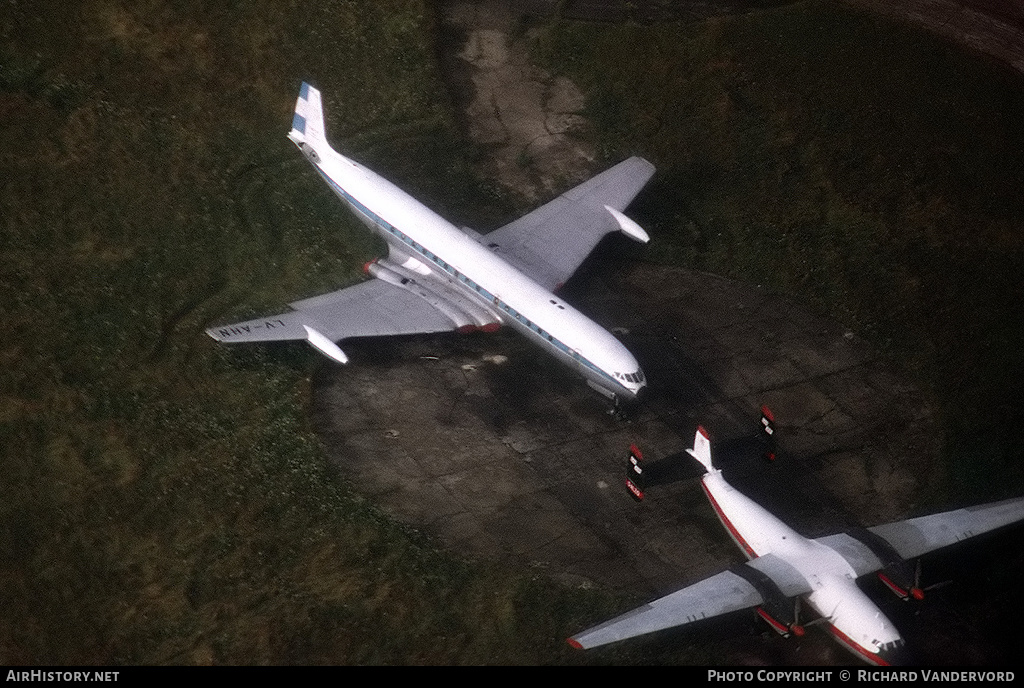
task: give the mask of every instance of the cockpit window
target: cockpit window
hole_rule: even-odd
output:
[[[644,376],[641,370],[639,370],[633,373],[622,374],[621,376],[628,381],[635,383],[644,383]]]
[[[615,377],[631,382],[636,383],[644,383],[644,377],[643,372],[639,370],[633,373],[624,373],[616,372],[614,373]]]
[[[905,641],[901,638],[897,638],[896,640],[884,643],[877,639],[871,641],[873,645],[883,652],[887,652],[902,646]]]

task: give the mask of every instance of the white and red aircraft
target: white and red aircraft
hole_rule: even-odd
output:
[[[923,598],[918,569],[912,560],[934,550],[1024,519],[1024,498],[1016,498],[813,539],[803,537],[760,506],[733,488],[711,462],[711,443],[702,426],[697,430],[693,448],[686,450],[707,469],[701,483],[715,511],[728,532],[749,561],[645,605],[622,616],[581,633],[567,640],[575,648],[586,649],[748,608],[755,608],[758,614],[783,636],[804,634],[799,618],[801,599],[816,612],[829,632],[860,659],[876,665],[900,664],[908,660],[905,643],[898,630],[856,584],[857,577],[876,572],[883,583],[902,599]]]
[[[335,292],[292,303],[288,313],[207,329],[209,335],[221,343],[303,340],[333,360],[346,364],[348,358],[334,342],[352,337],[446,332],[492,331],[507,323],[582,374],[593,388],[616,401],[633,401],[647,381],[634,356],[612,335],[552,293],[567,281],[604,235],[617,230],[642,244],[650,240],[644,230],[622,212],[653,175],[654,166],[638,157],[628,159],[517,220],[486,235],[452,225],[388,181],[335,151],[326,140],[320,91],[303,82],[289,135],[328,185],[355,215],[388,243],[388,257],[367,264],[366,272],[376,278]]]

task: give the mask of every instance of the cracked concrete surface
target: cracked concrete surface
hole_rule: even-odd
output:
[[[587,124],[582,114],[585,103],[583,95],[569,79],[551,75],[529,62],[529,43],[533,33],[517,31],[517,17],[506,3],[491,0],[484,2],[454,2],[447,5],[446,20],[465,34],[466,42],[456,57],[469,67],[471,83],[464,114],[470,138],[484,147],[485,155],[479,170],[482,176],[497,180],[528,204],[549,197],[583,180],[588,174],[594,155],[591,147],[572,136],[572,131]]]
[[[776,413],[785,461],[766,468],[749,449],[730,471],[737,484],[770,503],[807,534],[823,534],[851,524],[874,524],[902,516],[929,485],[937,455],[936,434],[929,409],[920,394],[894,377],[864,342],[828,320],[811,316],[781,298],[710,274],[644,264],[576,286],[574,300],[604,325],[624,328],[624,341],[640,360],[650,381],[651,397],[630,424],[609,418],[604,402],[578,378],[515,334],[429,337],[387,342],[349,342],[349,367],[325,368],[315,387],[316,420],[339,466],[359,488],[400,520],[420,525],[462,553],[545,567],[553,577],[627,590],[662,590],[738,559],[698,488],[698,475],[683,454],[697,423],[706,424],[725,451],[756,432],[760,404],[768,402]],[[683,475],[652,490],[646,503],[637,508],[622,486],[625,452],[632,441],[642,446],[649,461],[663,461]],[[767,344],[763,334],[770,328],[775,334]]]
[[[750,285],[680,268],[609,264],[568,285],[562,294],[603,326],[616,329],[647,371],[652,396],[629,424],[610,419],[604,403],[582,380],[511,332],[348,342],[349,367],[323,367],[314,387],[315,421],[337,466],[359,489],[396,518],[424,529],[457,552],[539,570],[570,585],[609,587],[641,596],[665,593],[742,560],[703,496],[696,468],[684,454],[698,422],[709,428],[730,481],[810,537],[905,517],[938,481],[938,429],[921,394],[883,363],[863,340],[834,322],[810,314],[793,302]],[[571,84],[531,67],[511,16],[500,2],[452,3],[449,20],[460,24],[467,40],[459,55],[474,85],[464,111],[470,135],[487,149],[480,171],[529,201],[559,193],[591,174],[592,152],[570,136],[581,125],[582,97]],[[849,657],[818,633],[795,642],[769,646],[758,638],[737,641],[735,662],[846,663]],[[623,489],[624,456],[629,443],[638,443],[660,482],[638,506]],[[780,433],[781,461],[765,466],[749,441],[764,402],[774,409]]]
[[[698,422],[710,429],[728,478],[738,487],[809,536],[821,536],[855,525],[871,525],[904,517],[937,477],[938,437],[930,410],[919,393],[896,377],[864,342],[833,322],[807,314],[783,298],[742,283],[683,269],[639,264],[568,286],[566,296],[604,325],[618,327],[648,375],[651,396],[630,423],[611,419],[604,402],[578,377],[513,332],[348,342],[349,367],[325,367],[315,385],[315,421],[338,467],[364,493],[398,519],[416,525],[463,554],[534,568],[566,583],[650,594],[664,593],[742,560],[704,498],[695,464],[683,454]],[[642,504],[634,504],[621,483],[629,444],[639,444],[652,470],[662,477]],[[768,403],[777,415],[782,460],[765,465],[750,438],[756,431],[760,404]],[[813,639],[815,661],[845,661]]]

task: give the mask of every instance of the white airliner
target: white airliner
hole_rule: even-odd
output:
[[[326,141],[320,91],[303,82],[289,136],[331,188],[359,218],[388,242],[388,257],[366,264],[367,273],[376,278],[335,292],[292,303],[288,313],[207,329],[209,335],[222,343],[303,340],[341,364],[349,360],[335,342],[352,337],[481,330],[492,331],[507,323],[581,373],[592,387],[617,402],[634,400],[647,381],[634,356],[611,334],[553,294],[571,276],[604,235],[616,230],[643,244],[649,240],[644,230],[622,212],[652,176],[655,167],[639,157],[630,158],[508,225],[483,236],[467,228],[457,228],[378,175],[336,152]]]
[[[701,483],[718,517],[749,561],[657,600],[567,640],[573,647],[587,649],[751,607],[781,635],[803,635],[800,619],[800,599],[819,615],[819,620],[839,642],[864,661],[878,665],[905,663],[909,659],[904,640],[896,628],[856,584],[857,577],[876,572],[883,583],[903,599],[924,597],[919,582],[919,569],[911,561],[926,553],[1024,519],[1024,497],[813,539],[805,538],[731,486],[712,464],[709,438],[704,428],[698,428],[691,454],[707,469]]]

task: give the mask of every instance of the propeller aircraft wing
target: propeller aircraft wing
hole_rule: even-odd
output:
[[[858,577],[877,572],[882,582],[903,599],[923,598],[919,567],[911,559],[990,531],[1024,520],[1024,498],[1018,498],[865,528],[859,528],[817,539],[804,538],[730,485],[712,462],[710,440],[704,428],[698,428],[692,449],[686,450],[707,470],[701,483],[721,522],[750,561],[686,587],[568,639],[570,646],[586,649],[752,607],[781,635],[804,634],[800,621],[802,601],[820,616],[811,623],[823,623],[831,634],[862,660],[878,665],[907,662],[905,643],[898,631],[855,583]],[[640,454],[634,447],[631,456]]]

